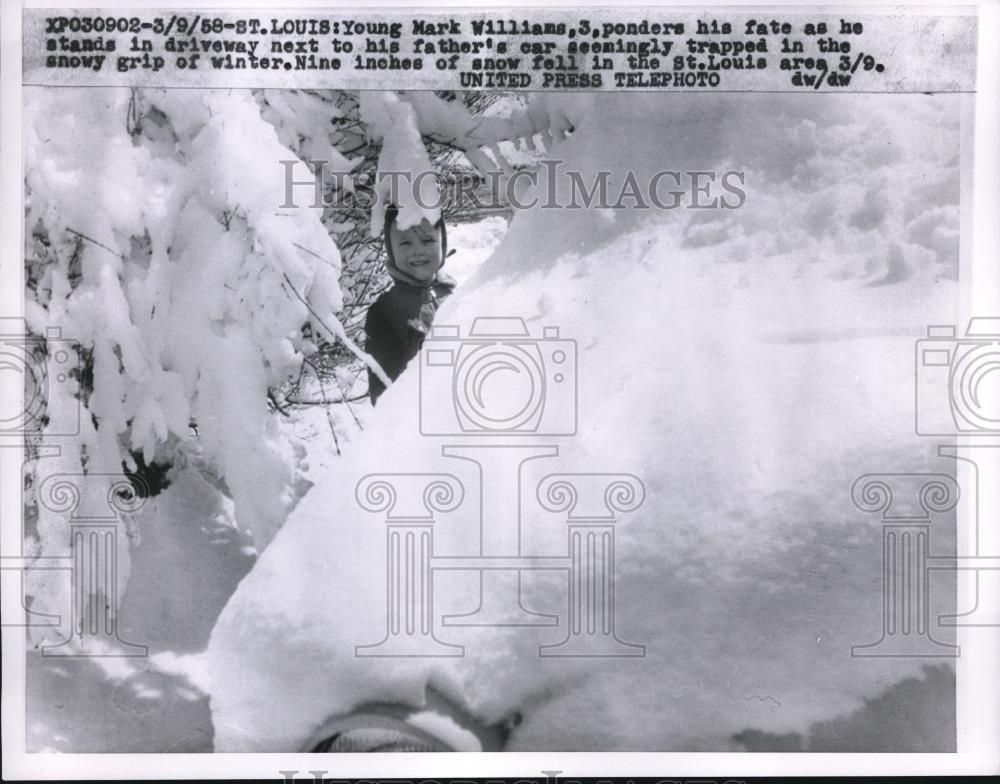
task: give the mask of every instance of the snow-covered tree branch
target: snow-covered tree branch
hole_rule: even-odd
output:
[[[537,108],[503,117],[479,117],[461,102],[425,93],[354,93],[124,90],[76,91],[54,89],[31,94],[26,110],[26,171],[28,318],[31,330],[41,337],[54,324],[80,346],[82,373],[51,390],[46,413],[50,432],[58,432],[60,420],[81,409],[82,432],[55,457],[34,462],[35,479],[53,472],[79,476],[84,484],[107,482],[106,475],[140,471],[152,464],[198,466],[233,500],[235,518],[263,551],[308,487],[301,474],[305,451],[281,417],[281,393],[310,370],[321,376],[333,369],[314,360],[321,345],[349,359],[359,356],[359,319],[378,290],[381,204],[370,210],[355,200],[320,210],[306,204],[285,209],[281,161],[325,162],[326,188],[351,187],[351,176],[367,169],[434,170],[427,144],[460,150],[476,168],[507,167],[498,144],[547,130],[547,115]],[[65,552],[71,512],[35,505],[30,550],[39,556]],[[29,590],[39,611],[53,610],[65,600],[66,587],[47,572],[33,572]],[[128,547],[119,548],[120,575],[128,575]],[[402,218],[408,220],[414,203],[404,194]]]

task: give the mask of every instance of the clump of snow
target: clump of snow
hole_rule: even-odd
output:
[[[375,191],[377,198],[372,210],[371,231],[374,236],[380,235],[385,221],[386,204],[394,204],[399,210],[397,222],[401,229],[417,224],[424,218],[435,224],[440,217],[439,193],[429,156],[421,138],[421,131],[413,105],[391,92],[366,91],[361,94],[360,116],[371,139],[382,140]]]
[[[446,270],[461,287],[493,252],[508,230],[509,224],[505,217],[498,215],[492,215],[475,222],[459,223],[448,227],[448,247],[456,252],[446,260]]]
[[[880,529],[849,502],[853,478],[868,471],[949,470],[912,431],[912,347],[927,323],[953,323],[955,315],[957,105],[951,96],[787,95],[753,96],[567,94],[536,96],[531,105],[551,123],[554,155],[585,176],[611,170],[612,194],[630,170],[642,180],[658,171],[745,171],[746,205],[736,210],[540,209],[519,212],[496,251],[437,315],[437,324],[459,324],[465,335],[476,317],[521,315],[537,338],[548,325],[578,344],[578,435],[535,443],[559,443],[559,457],[535,460],[525,472],[525,488],[551,472],[631,472],[646,485],[646,503],[617,523],[617,628],[622,639],[647,646],[644,659],[539,659],[537,645],[562,639],[558,629],[440,627],[440,615],[475,609],[474,573],[453,573],[434,578],[437,637],[466,647],[458,659],[358,659],[354,646],[377,642],[385,634],[386,546],[382,519],[358,507],[354,487],[369,473],[450,473],[464,482],[466,499],[436,523],[435,554],[474,553],[478,528],[478,476],[472,463],[442,456],[442,446],[462,440],[421,436],[417,368],[410,368],[380,401],[348,461],[335,461],[312,488],[223,610],[208,646],[212,711],[217,751],[295,751],[323,720],[369,701],[395,701],[419,708],[429,685],[462,703],[485,724],[523,716],[509,743],[512,750],[702,750],[730,748],[732,735],[748,726],[779,733],[848,712],[885,683],[916,670],[914,662],[851,659],[850,646],[879,638]],[[522,493],[523,552],[534,555],[566,553],[564,522],[535,508],[532,491]],[[524,605],[539,612],[565,613],[566,582],[554,572],[525,575]],[[947,586],[936,595],[932,616],[947,608]],[[553,184],[564,199],[568,182]],[[950,532],[935,531],[943,548]]]

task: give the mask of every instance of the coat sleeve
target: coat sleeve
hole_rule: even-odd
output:
[[[365,329],[367,337],[365,345],[365,349],[378,363],[390,379],[395,380],[405,367],[401,346],[388,321],[376,306],[372,306],[367,313]],[[373,405],[386,388],[380,379],[369,369],[368,373],[369,383],[369,395]]]

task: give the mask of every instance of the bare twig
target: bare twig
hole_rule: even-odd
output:
[[[286,400],[290,405],[298,407],[314,406],[319,405],[333,405],[346,404],[363,401],[368,398],[368,394],[363,394],[339,400],[304,400],[300,399]]]
[[[286,417],[290,416],[290,412],[285,408],[283,408],[276,398],[276,396],[272,390],[268,390],[267,396],[269,400],[276,410]]]
[[[283,273],[284,280],[295,295],[306,307],[316,320],[319,325],[333,338],[339,338],[354,354],[357,358],[363,362],[388,386],[392,383],[382,367],[368,354],[358,347],[356,343],[349,338],[340,323],[336,322],[338,329],[331,329],[323,318],[315,310],[307,300],[301,295],[288,277],[287,273]]]
[[[333,439],[335,448],[338,456],[342,454],[339,444],[339,440],[337,435],[334,421],[329,408],[330,403],[327,399],[325,387],[321,377],[316,375],[320,385],[321,395],[323,396],[325,413],[330,431]]]
[[[123,254],[86,235],[71,228],[67,227],[66,231],[75,235],[80,238],[106,250],[119,258],[127,261],[127,257]]]
[[[297,248],[332,267],[338,266],[311,250],[300,244],[296,242],[292,244]]]
[[[351,405],[347,397],[347,393],[341,385],[340,381],[335,372],[331,375],[341,394],[341,400],[347,407],[347,408],[359,429],[363,429],[363,426],[353,407]],[[322,387],[322,379],[320,382]]]

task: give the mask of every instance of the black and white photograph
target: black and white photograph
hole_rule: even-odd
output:
[[[675,774],[671,753],[699,753],[688,773],[997,773],[1000,702],[995,670],[1000,624],[1000,271],[996,243],[1000,67],[983,31],[1000,29],[998,5],[881,7],[853,6],[336,7],[53,7],[27,2],[2,11],[3,152],[0,466],[4,691],[4,777],[96,777],[148,779],[224,752],[261,778],[312,781],[316,772],[425,777],[456,759],[479,774],[565,772]],[[601,752],[648,753],[589,767]]]

